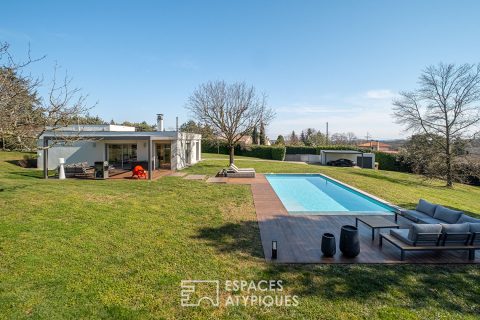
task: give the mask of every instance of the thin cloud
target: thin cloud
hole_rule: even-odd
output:
[[[276,108],[275,110],[280,113],[303,114],[323,114],[342,113],[357,112],[361,110],[358,108],[329,106],[302,106],[294,105],[292,106],[288,106]]]
[[[390,99],[394,98],[396,95],[396,93],[389,89],[381,89],[379,90],[370,90],[365,93],[365,97],[369,99],[381,100]]]

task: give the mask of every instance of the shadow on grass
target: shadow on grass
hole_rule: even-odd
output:
[[[366,304],[370,301],[380,300],[393,303],[397,307],[412,309],[427,308],[437,308],[476,316],[480,310],[478,295],[480,288],[480,274],[476,266],[423,266],[354,265],[306,266],[283,266],[269,265],[264,276],[274,279],[289,279],[283,283],[285,288],[291,288],[293,293],[300,297],[317,296],[330,300],[349,300]]]
[[[216,227],[206,227],[199,229],[195,238],[199,239],[206,240],[209,245],[215,247],[219,252],[226,253],[234,253],[247,254],[253,257],[260,258],[264,258],[260,237],[260,233],[257,221],[242,221],[238,223],[229,223]]]
[[[34,169],[28,169],[28,171],[19,171],[9,172],[8,174],[25,177],[39,179],[43,179],[43,172],[37,171]],[[49,177],[53,177],[53,174],[49,173]]]

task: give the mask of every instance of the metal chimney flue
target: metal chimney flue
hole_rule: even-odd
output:
[[[157,131],[164,131],[163,114],[157,114]]]

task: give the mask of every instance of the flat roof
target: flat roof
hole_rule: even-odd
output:
[[[352,150],[321,150],[321,152],[328,153],[335,153],[352,154],[362,154],[367,152],[356,151]]]
[[[63,137],[76,137],[108,139],[139,139],[146,140],[150,138],[153,140],[164,138],[175,139],[180,132],[174,131],[154,131],[148,132],[126,131],[61,131],[57,132],[51,131],[46,131],[40,138],[54,138],[60,139]],[[185,133],[181,132],[180,133],[183,137],[182,138],[198,139],[202,138],[200,134]]]

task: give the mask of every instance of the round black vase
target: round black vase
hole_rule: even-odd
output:
[[[322,237],[321,250],[324,256],[327,257],[331,257],[335,255],[336,251],[336,244],[335,237],[333,234],[329,233],[324,233]]]
[[[360,245],[358,233],[358,229],[356,227],[349,225],[345,225],[341,227],[340,242],[340,249],[343,254],[348,257],[352,258],[357,256],[360,252]]]

